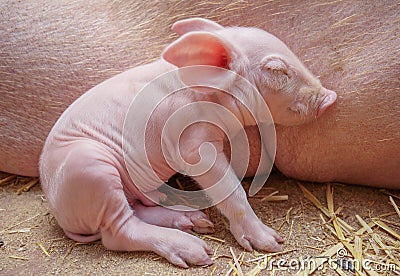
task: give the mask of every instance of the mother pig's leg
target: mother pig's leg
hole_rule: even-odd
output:
[[[174,264],[183,267],[188,267],[188,263],[199,265],[211,264],[213,260],[207,255],[213,252],[203,240],[175,229],[164,228],[146,223],[138,218],[130,207],[123,191],[120,175],[114,164],[112,156],[99,146],[91,143],[81,142],[48,154],[44,153],[41,168],[43,187],[46,192],[50,206],[61,227],[72,237],[80,237],[87,238],[88,234],[95,238],[101,236],[102,242],[107,249],[122,251],[152,251],[164,257]],[[57,164],[57,158],[63,161]]]

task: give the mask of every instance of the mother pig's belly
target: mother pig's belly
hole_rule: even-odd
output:
[[[359,89],[359,93],[339,93],[338,103],[317,121],[310,124],[297,127],[287,127],[277,126],[277,153],[275,163],[279,170],[288,176],[304,180],[322,182],[333,181],[381,187],[400,188],[400,122],[399,118],[400,108],[400,99],[396,95],[396,89],[385,89],[386,93],[374,96],[382,91],[366,90]]]

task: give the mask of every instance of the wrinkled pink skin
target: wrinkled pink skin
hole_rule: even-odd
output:
[[[78,241],[88,241],[100,238],[106,247],[113,250],[152,250],[178,266],[187,267],[188,263],[199,265],[211,264],[211,249],[200,239],[175,229],[160,228],[160,226],[188,231],[192,229],[200,233],[212,231],[213,223],[201,212],[178,212],[158,207],[141,193],[128,175],[122,152],[122,132],[124,120],[130,103],[143,86],[158,76],[175,68],[193,65],[211,65],[230,69],[244,76],[257,87],[269,106],[276,123],[288,125],[302,124],[317,119],[336,99],[335,92],[323,88],[318,79],[311,75],[290,50],[277,38],[259,29],[241,28],[224,28],[211,21],[200,19],[191,19],[178,22],[173,29],[183,36],[167,47],[163,54],[163,60],[134,68],[112,78],[95,87],[81,97],[68,108],[54,126],[46,141],[40,163],[40,173],[43,189],[46,194],[50,208],[67,235]],[[198,148],[205,142],[211,143],[217,151],[217,161],[209,171],[194,178],[204,189],[214,184],[229,170],[225,186],[239,186],[232,194],[217,205],[218,209],[229,219],[232,233],[240,244],[249,251],[256,249],[272,251],[282,250],[279,244],[283,240],[276,232],[263,224],[257,217],[247,201],[246,194],[224,154],[223,147],[225,137],[222,130],[209,123],[197,123],[186,128],[179,141],[179,150],[185,160],[191,164],[199,162]],[[149,123],[153,126],[151,132],[146,134],[146,147],[150,149],[148,156],[150,163],[162,181],[166,181],[176,173],[165,160],[172,160],[180,171],[186,171],[173,154],[164,157],[160,147],[161,131],[165,122],[177,108],[192,102],[209,101],[222,104],[237,116],[243,127],[256,124],[234,99],[216,90],[206,91],[189,90],[182,94],[175,94],[159,105]],[[149,183],[142,183],[154,195],[161,183],[145,180]],[[145,156],[132,156],[136,169],[142,168]],[[224,82],[225,75],[216,73],[214,80]],[[167,152],[175,153],[178,149],[167,148]],[[175,133],[176,129],[166,129],[167,132]],[[155,216],[164,218],[159,221]]]

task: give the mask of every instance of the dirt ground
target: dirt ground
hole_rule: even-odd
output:
[[[5,182],[1,182],[8,174],[0,173],[0,275],[232,275],[236,274],[259,275],[293,275],[300,269],[300,273],[307,274],[295,263],[310,257],[317,261],[326,260],[325,264],[315,271],[314,275],[355,275],[354,271],[358,269],[368,275],[400,275],[400,268],[398,264],[400,256],[400,213],[396,214],[396,207],[400,205],[400,191],[391,191],[336,183],[324,184],[302,182],[301,184],[318,199],[324,209],[334,208],[336,215],[325,216],[317,207],[318,203],[312,202],[306,197],[297,180],[287,178],[276,172],[270,177],[263,189],[254,197],[248,200],[262,221],[280,232],[285,239],[283,254],[269,256],[264,252],[245,252],[235,241],[227,229],[224,219],[215,209],[208,210],[216,231],[210,236],[202,236],[214,250],[215,263],[208,267],[192,267],[188,269],[181,269],[170,264],[164,259],[153,253],[141,252],[112,252],[105,249],[100,242],[88,244],[78,244],[66,237],[49,211],[45,198],[39,184],[35,185],[29,192],[17,193],[30,179],[18,177]],[[363,269],[357,266],[351,254],[352,249],[357,260],[368,260]],[[357,232],[362,226],[356,215],[372,227],[371,229]],[[340,218],[355,229],[349,230],[345,229],[338,224]],[[328,187],[333,187],[333,206],[328,206],[329,198]],[[340,241],[342,234],[345,238],[342,243],[348,245],[342,248]],[[279,193],[266,197],[275,191]],[[268,259],[268,265],[262,262]],[[244,186],[249,187],[245,180]]]

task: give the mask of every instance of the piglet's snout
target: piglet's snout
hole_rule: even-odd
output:
[[[322,99],[317,109],[316,116],[316,118],[319,118],[325,111],[325,110],[335,102],[337,98],[337,94],[334,91],[323,88],[322,93],[321,99]]]

